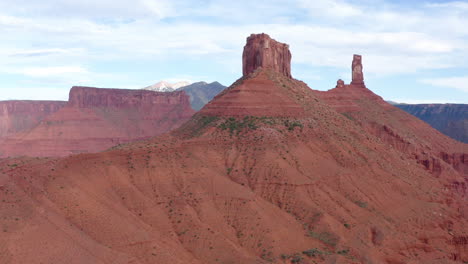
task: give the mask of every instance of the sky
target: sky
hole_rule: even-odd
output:
[[[339,78],[350,83],[352,55],[357,53],[363,56],[364,77],[367,87],[387,100],[408,103],[468,103],[468,1],[342,0],[220,0],[216,1],[162,0],[0,0],[0,100],[24,99],[43,100],[67,100],[69,89],[75,85],[109,88],[143,88],[161,80],[174,81],[217,81],[228,86],[242,75],[242,50],[247,37],[252,33],[266,33],[278,41],[289,44],[292,55],[292,74],[294,78],[304,81],[314,90],[327,90],[333,88]]]

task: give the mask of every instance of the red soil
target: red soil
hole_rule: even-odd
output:
[[[452,141],[428,126],[423,135],[418,135],[424,128],[415,118],[380,103],[375,98],[365,99],[353,106],[353,116],[349,117],[329,106],[321,94],[310,89],[303,83],[264,69],[242,79],[215,99],[178,130],[151,140],[127,145],[101,153],[76,155],[60,159],[7,159],[0,164],[0,263],[266,263],[340,263],[431,264],[468,262],[467,174],[448,161],[455,155],[466,155],[466,145]],[[253,110],[250,97],[241,96],[243,89],[266,89],[267,83],[273,94],[283,94],[287,107],[272,104]],[[412,147],[422,154],[429,147],[434,151],[445,150],[447,155],[439,171],[430,169],[398,143],[398,139],[409,140]],[[372,130],[372,120],[390,123],[385,136]],[[363,98],[372,93],[363,88],[352,93]],[[243,115],[232,110],[233,105],[238,109],[250,109]],[[298,106],[302,109],[300,114],[292,110]],[[283,116],[277,106],[290,114]],[[459,166],[466,167],[466,161],[462,160]],[[218,112],[223,105],[226,113]]]

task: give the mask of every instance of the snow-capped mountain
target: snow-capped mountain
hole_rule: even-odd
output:
[[[149,90],[161,92],[171,92],[180,88],[191,84],[191,83],[186,81],[182,81],[174,83],[172,83],[165,81],[161,81],[157,83],[147,87],[143,88],[145,90]]]

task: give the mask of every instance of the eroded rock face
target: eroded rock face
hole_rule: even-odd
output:
[[[44,118],[34,126],[28,129],[8,136],[0,140],[0,157],[17,156],[65,156],[70,154],[96,152],[104,150],[116,145],[136,140],[146,139],[169,131],[179,126],[190,118],[194,114],[194,110],[190,107],[189,97],[184,91],[172,92],[158,92],[141,90],[119,89],[107,89],[87,87],[73,87],[70,92],[69,102],[62,108]]]
[[[358,85],[364,85],[363,69],[362,62],[362,56],[360,55],[355,55],[353,56],[352,69],[352,80],[351,84]]]
[[[261,34],[253,34],[248,37],[243,53],[243,75],[245,76],[253,72],[260,67],[265,68],[269,68],[286,76],[291,78],[291,54],[289,50],[289,45],[278,42],[270,37],[269,35],[263,33]]]
[[[119,89],[109,89],[75,86],[70,90],[68,106],[73,107],[85,108],[100,107],[110,107],[123,108],[132,107],[159,106],[164,107],[168,105],[182,104],[189,107],[189,98],[183,91],[168,93],[158,92],[143,90]]]
[[[57,111],[66,105],[66,102],[62,101],[42,101],[17,100],[13,101],[4,101],[0,102],[0,138],[12,134],[32,128],[47,116]]]

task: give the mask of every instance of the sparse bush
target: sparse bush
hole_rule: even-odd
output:
[[[343,255],[347,255],[349,253],[349,249],[347,249],[343,250],[337,251],[337,254]]]
[[[293,256],[291,260],[291,263],[298,263],[302,262],[303,259],[302,256],[301,256],[297,254]]]
[[[309,236],[319,240],[328,245],[335,247],[338,242],[338,238],[332,234],[327,232],[320,232],[309,231]]]
[[[292,131],[296,128],[294,127],[300,127],[302,130],[303,126],[302,123],[298,122],[300,121],[295,121],[291,122],[288,120],[287,119],[284,123],[284,125],[289,129],[287,130]]]
[[[343,115],[350,120],[354,121],[355,120],[351,115],[350,113],[342,113],[342,115]]]
[[[358,200],[359,201],[355,201],[355,202],[359,207],[363,208],[367,208],[368,206],[368,204],[366,202]]]
[[[237,134],[247,128],[253,130],[257,129],[258,127],[256,123],[257,122],[257,118],[252,116],[246,116],[241,120],[237,120],[236,118],[232,117],[229,118],[225,120],[226,121],[217,126],[223,130],[229,129],[231,136],[235,131]]]
[[[312,248],[314,249],[311,249],[301,252],[305,255],[309,257],[314,257],[322,254],[322,252],[316,248]]]

